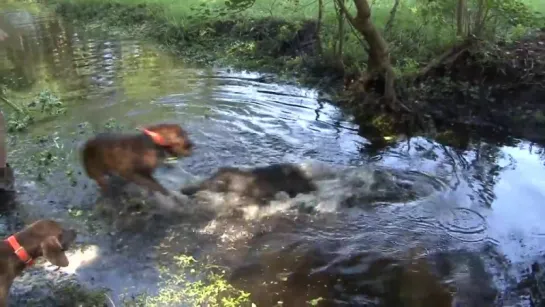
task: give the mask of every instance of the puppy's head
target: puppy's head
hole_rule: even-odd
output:
[[[64,267],[68,266],[69,262],[64,252],[71,246],[77,235],[75,230],[71,229],[65,229],[56,222],[52,220],[39,220],[26,228],[17,234],[17,238],[20,240],[20,244],[27,249],[32,258],[37,258],[43,255],[48,261],[57,266]]]
[[[185,156],[191,156],[193,148],[193,144],[190,139],[186,131],[176,124],[158,124],[160,125],[150,126],[145,129],[158,133],[162,137],[166,144],[165,149],[172,155],[176,157]]]

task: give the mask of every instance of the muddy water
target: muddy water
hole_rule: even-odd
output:
[[[36,293],[29,284],[43,278],[55,282],[60,278],[75,278],[89,287],[109,287],[111,299],[119,303],[121,294],[156,293],[160,281],[159,266],[169,266],[174,256],[183,253],[200,258],[208,255],[230,268],[232,283],[251,292],[258,306],[302,306],[308,301],[321,297],[323,305],[370,306],[488,306],[530,306],[531,299],[525,289],[514,291],[534,261],[539,261],[545,250],[543,187],[544,176],[543,149],[521,140],[511,140],[509,145],[495,145],[473,135],[466,150],[453,149],[426,138],[411,138],[387,147],[370,149],[367,140],[358,134],[358,127],[314,90],[274,82],[273,76],[189,66],[165,53],[152,44],[97,30],[84,31],[34,7],[4,9],[0,26],[10,37],[0,44],[2,78],[14,99],[28,100],[44,89],[53,89],[67,106],[67,114],[33,124],[26,133],[11,134],[9,160],[18,172],[19,205],[16,213],[4,214],[2,234],[8,234],[33,219],[47,217],[60,220],[79,230],[78,244],[82,250],[72,252],[70,267],[47,275],[39,268],[32,270],[14,285],[13,296],[21,300]],[[78,148],[93,132],[110,130],[133,131],[138,126],[161,121],[179,122],[188,130],[197,146],[194,155],[158,171],[157,178],[170,189],[211,174],[220,166],[253,166],[281,162],[295,162],[315,179],[320,191],[288,200],[274,200],[266,208],[238,203],[244,214],[234,217],[221,213],[234,205],[226,195],[205,194],[191,204],[194,208],[212,208],[215,214],[168,214],[111,219],[96,212],[103,202],[95,187],[80,171]]]

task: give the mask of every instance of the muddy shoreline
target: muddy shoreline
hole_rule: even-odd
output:
[[[464,144],[464,140],[447,138],[441,136],[459,134],[459,130],[453,133],[455,127],[464,126],[481,135],[490,135],[491,139],[509,143],[509,137],[521,138],[540,143],[545,142],[545,55],[545,31],[537,29],[532,36],[516,42],[491,44],[483,42],[461,43],[466,48],[454,47],[455,55],[424,69],[425,73],[415,76],[406,76],[398,79],[398,98],[409,110],[388,110],[380,101],[380,83],[370,92],[356,86],[344,88],[344,71],[317,54],[315,24],[312,20],[297,24],[272,18],[242,22],[237,20],[212,22],[208,25],[215,30],[203,36],[197,35],[199,29],[187,28],[165,24],[152,14],[157,8],[148,5],[128,6],[118,4],[87,2],[83,4],[55,0],[46,2],[52,5],[57,13],[71,21],[98,27],[112,27],[121,29],[129,34],[151,39],[165,46],[185,60],[208,65],[217,64],[278,74],[292,80],[294,75],[299,82],[322,89],[335,102],[355,116],[355,122],[362,127],[361,134],[380,145],[383,138],[401,134],[426,135],[444,140],[447,145]],[[256,42],[254,51],[238,50],[233,47],[233,40],[240,42]],[[282,27],[291,28],[293,35],[287,39],[279,34]],[[349,67],[354,59],[344,59]]]

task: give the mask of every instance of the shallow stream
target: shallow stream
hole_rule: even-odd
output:
[[[510,146],[487,142],[485,137],[471,136],[468,150],[459,150],[422,137],[404,139],[388,147],[371,150],[355,123],[315,90],[273,81],[275,77],[251,72],[234,72],[226,68],[203,68],[187,65],[151,43],[97,30],[73,28],[69,23],[33,7],[5,8],[0,15],[0,27],[10,36],[0,43],[0,75],[14,97],[29,100],[45,88],[59,94],[68,113],[33,124],[27,132],[10,135],[9,160],[16,170],[19,201],[18,217],[24,224],[38,218],[55,218],[78,229],[81,251],[73,252],[70,267],[50,273],[49,281],[63,272],[92,287],[109,287],[112,301],[121,302],[121,296],[158,291],[159,267],[169,267],[174,256],[184,253],[201,260],[205,255],[230,268],[232,283],[250,292],[258,306],[300,306],[321,297],[323,306],[450,306],[452,300],[462,306],[532,306],[528,290],[516,288],[536,260],[540,262],[545,250],[545,182],[544,149],[521,140],[510,140]],[[78,151],[82,143],[96,131],[114,130],[133,131],[137,126],[164,121],[179,122],[189,133],[196,146],[194,154],[156,172],[158,180],[173,190],[190,181],[210,175],[220,166],[260,166],[278,162],[296,162],[317,181],[319,191],[311,195],[299,195],[296,199],[272,201],[266,208],[246,205],[242,216],[169,215],[147,219],[135,217],[113,222],[95,213],[101,200],[95,184],[82,175]],[[28,281],[44,274],[38,267],[19,279],[12,290],[15,301],[34,294]],[[3,236],[22,226],[10,215],[3,215]],[[220,195],[211,195],[214,209],[229,205],[228,200]],[[387,180],[377,181],[377,173],[386,174]]]

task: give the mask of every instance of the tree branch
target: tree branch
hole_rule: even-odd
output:
[[[354,24],[355,22],[354,18],[350,13],[342,1],[338,0],[336,0],[336,2],[337,4],[351,24]]]
[[[370,18],[371,14],[371,10],[367,1],[367,0],[362,1],[360,0],[354,0],[354,3],[357,10],[357,18],[364,19],[368,20]]]
[[[384,33],[386,34],[390,31],[392,26],[393,26],[393,22],[395,18],[400,0],[395,0],[394,6],[392,8],[390,12],[390,16],[388,21],[387,22],[384,29]]]
[[[21,114],[25,114],[25,112],[21,107],[17,106],[17,105],[6,98],[2,96],[0,96],[0,100],[4,101],[6,104],[12,108],[17,112]]]

